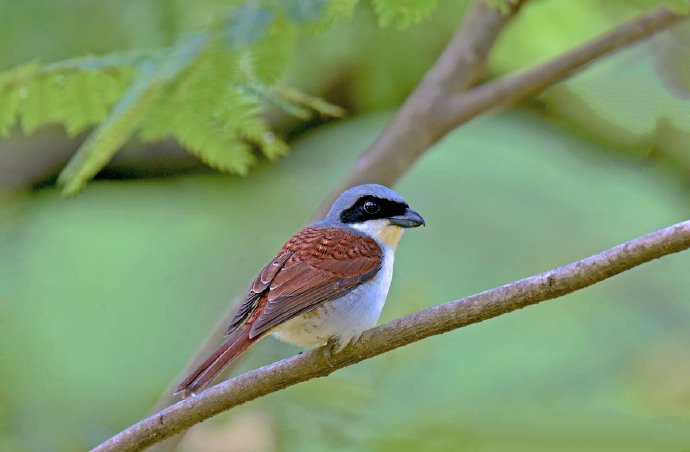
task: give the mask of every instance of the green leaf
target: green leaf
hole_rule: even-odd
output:
[[[386,27],[394,23],[398,29],[405,29],[427,17],[437,6],[437,0],[372,0],[373,5],[379,17],[379,23],[382,27]]]
[[[19,111],[24,132],[28,134],[32,133],[41,126],[48,123],[64,123],[69,135],[73,136],[88,127],[104,120],[107,116],[108,109],[120,96],[124,90],[122,74],[116,75],[106,72],[91,70],[85,70],[61,74],[42,74],[27,81],[19,88],[21,100]]]
[[[318,97],[313,96],[291,87],[282,87],[275,90],[277,93],[290,103],[303,106],[315,111],[324,116],[336,118],[341,118],[347,115],[346,109],[330,103]]]
[[[60,123],[65,125],[68,134],[74,135],[103,120],[107,115],[107,111],[122,94],[130,80],[132,71],[127,66],[119,67],[115,65],[141,60],[141,54],[121,54],[102,57],[89,57],[69,60],[40,67],[35,63],[23,66],[7,72],[0,76],[0,135],[6,135],[19,118],[25,133],[32,133],[38,128],[48,123]]]
[[[313,117],[314,111],[324,116],[338,118],[345,117],[347,112],[342,108],[317,97],[309,95],[291,87],[272,87],[264,85],[257,81],[251,81],[244,81],[239,83],[240,88],[264,101],[272,104],[289,114],[303,120],[308,120]]]
[[[329,3],[329,0],[279,0],[278,4],[282,9],[290,20],[297,23],[305,23],[313,21],[323,15]]]
[[[0,136],[4,136],[10,133],[16,121],[16,115],[20,102],[20,94],[19,90],[6,90],[9,92],[0,95]]]
[[[99,56],[89,56],[69,59],[47,65],[41,69],[41,74],[47,75],[55,73],[62,74],[79,70],[107,70],[112,69],[119,70],[125,67],[135,67],[147,61],[155,60],[162,57],[163,53],[159,51],[152,52],[138,51],[130,52],[116,53]]]
[[[294,52],[297,40],[297,30],[294,25],[284,20],[276,20],[266,32],[265,35],[251,46],[249,54],[251,74],[265,83],[273,83],[284,73],[293,57]]]
[[[271,104],[291,115],[302,120],[309,120],[312,116],[312,112],[308,109],[301,106],[294,102],[290,102],[283,96],[275,90],[256,81],[250,80],[252,81],[240,82],[239,87],[249,94],[253,95],[263,101]]]
[[[161,82],[151,74],[140,76],[115,106],[108,118],[97,127],[80,147],[59,176],[58,182],[63,185],[63,195],[73,195],[82,189],[86,182],[95,176],[129,138],[137,126],[146,109],[155,99],[161,88]]]
[[[54,91],[50,89],[52,84],[50,79],[39,77],[34,77],[19,89],[21,101],[19,108],[22,129],[25,134],[30,134],[44,123],[53,122],[55,110],[50,107],[57,104],[57,100]]]
[[[0,75],[0,136],[6,135],[10,132],[16,121],[22,98],[28,97],[28,91],[20,85],[20,81],[31,78],[38,71],[38,65],[35,63],[30,63],[11,70]]]
[[[231,10],[226,19],[227,24],[224,28],[223,33],[223,37],[230,50],[235,51],[240,51],[245,49],[262,37],[274,19],[275,14],[271,11],[253,4],[254,3],[246,3]]]
[[[236,54],[229,54],[223,50],[221,45],[209,49],[195,65],[184,74],[171,96],[171,103],[165,108],[175,112],[167,133],[207,164],[219,170],[241,174],[246,174],[250,165],[256,161],[246,137],[260,146],[265,155],[273,154],[275,145],[265,140],[258,141],[259,131],[263,132],[269,130],[259,117],[260,107],[258,98],[241,89],[232,79],[241,58]]]
[[[117,77],[108,72],[93,70],[84,70],[64,77],[63,81],[59,81],[63,95],[59,112],[54,119],[59,122],[64,122],[68,135],[75,136],[94,124],[102,122],[108,115],[109,106],[114,104],[120,97],[125,89],[123,77]]]
[[[343,19],[349,19],[353,16],[355,8],[359,3],[359,0],[332,0],[328,5],[328,9],[326,13],[326,18],[331,22],[336,20]]]
[[[180,82],[179,80],[174,80],[162,88],[162,92],[148,108],[146,115],[141,121],[137,133],[138,137],[143,141],[149,142],[160,141],[165,139],[172,138],[172,130],[174,129],[176,116],[179,112],[178,108],[183,108],[174,98],[176,89]]]
[[[77,193],[112,157],[130,137],[167,82],[178,74],[192,62],[206,43],[206,38],[194,37],[181,44],[170,55],[157,66],[153,62],[143,65],[140,75],[117,103],[106,120],[97,127],[80,147],[59,176],[58,182],[63,185],[63,194],[70,195]]]
[[[18,121],[26,134],[48,123],[62,124],[71,137],[98,124],[64,169],[59,179],[66,195],[75,193],[106,164],[125,142],[136,132],[144,140],[175,139],[205,162],[220,170],[244,174],[255,160],[255,148],[270,159],[286,154],[287,145],[272,133],[261,116],[262,102],[269,102],[300,118],[307,119],[315,112],[330,116],[343,116],[342,110],[322,100],[297,91],[274,86],[292,59],[298,32],[335,17],[351,15],[357,0],[260,0],[245,2],[231,10],[222,21],[209,32],[186,38],[171,50],[142,51],[71,59],[43,66],[33,64],[0,74],[0,134],[8,134]],[[422,13],[415,0],[408,5],[386,11],[402,21],[413,21]]]
[[[289,150],[289,146],[272,132],[264,121],[257,118],[256,120],[246,123],[241,133],[244,138],[260,148],[265,156],[270,160],[274,160],[285,155]]]

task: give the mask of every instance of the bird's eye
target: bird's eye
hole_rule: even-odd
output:
[[[380,208],[379,204],[373,201],[366,201],[363,206],[364,210],[369,214],[375,214],[379,212]]]

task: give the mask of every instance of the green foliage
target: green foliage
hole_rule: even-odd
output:
[[[204,162],[219,170],[244,174],[256,159],[252,148],[257,148],[270,159],[284,155],[287,145],[272,133],[261,116],[261,102],[268,100],[290,112],[299,112],[300,118],[308,118],[313,111],[331,115],[337,108],[307,96],[294,96],[295,91],[281,88],[277,85],[290,60],[300,25],[315,19],[325,11],[323,0],[285,2],[270,1],[243,4],[232,9],[207,32],[182,39],[173,48],[147,53],[118,54],[69,60],[44,66],[34,62],[0,74],[0,135],[8,135],[18,123],[27,134],[48,123],[63,124],[68,134],[74,136],[98,124],[59,176],[65,194],[77,193],[134,134],[147,141],[173,138]],[[248,85],[261,86],[265,89],[247,89]]]
[[[34,62],[0,74],[0,135],[7,135],[19,124],[24,133],[28,134],[47,124],[62,124],[71,137],[96,126],[58,177],[65,194],[75,194],[105,166],[122,146],[135,135],[146,141],[174,139],[207,164],[221,171],[245,174],[256,159],[254,148],[271,160],[285,154],[288,146],[272,133],[261,115],[262,103],[268,102],[301,119],[308,119],[313,113],[341,117],[343,110],[319,99],[280,84],[280,78],[291,61],[299,31],[351,16],[358,0],[264,0],[233,5],[208,27],[207,31],[181,39],[171,48],[148,52],[134,52],[73,59],[47,65]],[[436,7],[436,1],[420,0],[371,0],[382,25],[404,28],[423,19]]]
[[[25,133],[31,133],[44,124],[56,122],[65,124],[67,132],[72,136],[82,132],[85,128],[105,119],[112,104],[120,97],[130,80],[132,72],[126,64],[134,61],[138,58],[133,55],[115,55],[103,58],[91,57],[82,59],[68,60],[61,63],[42,67],[35,63],[24,65],[0,75],[0,135],[7,135],[19,120]]]
[[[297,29],[288,22],[284,20],[276,20],[266,32],[265,35],[254,43],[252,52],[247,57],[251,59],[251,64],[246,65],[251,69],[253,75],[259,80],[263,82],[272,84],[277,82],[279,78],[287,68],[293,56],[298,35]]]
[[[400,29],[404,29],[412,25],[417,23],[428,16],[437,7],[437,1],[433,0],[372,0],[373,5],[379,16],[379,24],[384,27],[394,24]]]
[[[291,20],[304,23],[314,21],[322,15],[329,0],[277,0],[276,3],[281,9]]]
[[[239,55],[225,52],[216,44],[206,49],[196,62],[187,69],[178,82],[168,88],[167,92],[153,108],[153,113],[142,126],[140,136],[145,140],[156,140],[164,138],[174,138],[207,164],[219,170],[245,174],[255,158],[252,153],[250,144],[257,145],[270,159],[283,155],[286,149],[284,144],[270,133],[266,124],[259,116],[260,110],[259,98],[253,96],[235,83],[228,83],[227,75],[238,71],[241,59]]]
[[[99,125],[79,149],[60,175],[59,181],[64,187],[64,193],[69,195],[74,194],[105,165],[131,135],[147,108],[157,96],[161,85],[152,77],[140,77],[120,99],[107,119]]]
[[[221,171],[245,174],[256,159],[254,147],[271,160],[285,154],[288,146],[273,134],[261,116],[262,102],[268,102],[302,119],[307,119],[314,113],[342,117],[342,110],[321,100],[280,84],[280,78],[291,60],[298,33],[310,24],[321,21],[325,23],[352,15],[357,0],[266,0],[235,5],[217,20],[207,32],[182,39],[174,47],[151,52],[139,52],[74,59],[43,66],[34,62],[0,74],[0,135],[8,135],[18,123],[27,135],[44,125],[52,123],[62,124],[71,137],[97,125],[59,176],[65,194],[74,194],[106,165],[117,151],[135,134],[145,141],[174,139],[207,164]],[[382,25],[393,23],[402,28],[419,21],[431,12],[437,2],[421,1],[400,2],[372,0]]]
[[[79,191],[112,157],[117,151],[130,137],[167,82],[175,77],[195,60],[206,43],[206,37],[196,37],[189,40],[179,47],[157,66],[151,60],[142,65],[140,73],[131,86],[119,100],[106,120],[102,122],[79,149],[59,177],[59,181],[64,187],[64,193],[70,195]]]
[[[351,18],[354,12],[355,8],[359,2],[359,0],[334,0],[329,3],[328,8],[327,17],[332,19]]]
[[[343,110],[281,84],[281,77],[293,60],[297,39],[303,31],[320,30],[338,20],[351,17],[359,0],[259,0],[248,2],[237,0],[220,5],[211,1],[190,9],[188,15],[166,24],[170,44],[183,28],[196,29],[203,25],[206,43],[200,54],[164,78],[161,67],[190,42],[189,37],[168,48],[72,59],[49,65],[32,62],[0,74],[0,137],[20,128],[28,134],[48,123],[62,124],[71,137],[98,126],[60,178],[72,191],[82,186],[133,135],[148,141],[169,138],[181,142],[204,161],[221,170],[245,174],[256,159],[255,149],[265,156],[276,157],[286,152],[286,145],[269,131],[268,125],[261,119],[261,107],[267,102],[303,120],[316,113],[342,117]],[[400,34],[380,33],[374,38],[360,30],[346,38],[347,46],[357,48],[358,62],[347,56],[338,61],[331,57],[342,43],[327,42],[323,56],[309,61],[308,77],[313,78],[313,66],[321,79],[330,80],[341,76],[344,63],[351,73],[352,96],[366,99],[365,106],[355,104],[360,110],[398,103],[417,81],[447,37],[466,5],[462,2],[446,2],[442,14],[435,14],[434,34],[419,26]],[[492,61],[502,54],[519,60],[519,67],[553,55],[635,13],[639,10],[664,5],[681,12],[690,9],[690,2],[683,0],[591,0],[567,5],[549,1],[526,9],[509,29],[493,53]],[[672,92],[685,97],[690,92],[685,43],[687,36],[677,28],[656,57],[658,72]],[[370,0],[381,25],[405,28],[427,16],[436,6],[437,0]],[[505,11],[513,0],[485,0],[491,6]],[[156,7],[173,15],[175,7],[160,1]],[[516,68],[491,65],[494,73]],[[551,12],[535,20],[539,10],[550,8]],[[122,114],[127,104],[136,114]],[[141,91],[135,103],[131,91]],[[151,39],[154,48],[164,41]],[[531,24],[527,33],[521,24]],[[369,17],[365,12],[355,20]]]

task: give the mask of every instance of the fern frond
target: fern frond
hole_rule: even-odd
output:
[[[38,70],[38,63],[30,63],[1,74],[0,75],[0,136],[8,134],[16,123],[22,100],[28,96],[28,91],[25,86],[20,85],[22,81],[31,79]]]
[[[328,9],[326,13],[326,19],[332,22],[342,19],[349,19],[353,16],[355,8],[359,3],[359,0],[332,0],[328,5]]]
[[[250,143],[257,145],[267,157],[272,158],[284,154],[286,146],[283,142],[270,136],[268,127],[260,117],[260,99],[242,89],[235,80],[241,58],[240,53],[226,53],[223,45],[215,45],[208,48],[195,64],[182,74],[179,81],[166,96],[166,100],[158,105],[149,119],[154,120],[142,123],[141,138],[146,139],[165,137],[175,138],[181,144],[207,164],[219,170],[244,174],[255,160]],[[167,127],[161,127],[161,119],[167,115]]]
[[[113,75],[107,72],[87,70],[47,76],[38,75],[31,80],[25,82],[19,90],[22,100],[19,110],[19,114],[23,131],[27,134],[33,133],[38,127],[51,123],[64,123],[68,134],[72,136],[105,119],[109,108],[121,95],[125,87],[125,74]]]
[[[133,52],[123,52],[97,56],[95,55],[90,55],[83,57],[69,59],[54,63],[48,64],[40,69],[40,75],[63,74],[83,70],[93,70],[98,71],[113,70],[118,71],[124,68],[131,68],[136,67],[148,61],[155,61],[163,58],[165,53],[162,51],[135,51]]]
[[[257,80],[245,80],[238,82],[238,87],[242,89],[247,93],[257,98],[266,103],[271,104],[284,111],[288,114],[302,120],[308,120],[313,116],[311,111],[296,103],[287,100],[273,89],[261,83]]]
[[[137,126],[148,105],[154,101],[161,88],[161,82],[151,75],[146,76],[140,76],[115,106],[109,117],[96,128],[78,150],[61,173],[57,182],[63,186],[63,194],[72,195],[81,190],[87,181],[100,171],[104,165],[108,163],[117,150],[127,141]]]
[[[154,63],[148,62],[141,69],[139,76],[117,103],[106,120],[97,127],[80,147],[59,176],[58,183],[63,185],[63,194],[72,195],[79,191],[85,184],[107,164],[120,147],[130,138],[151,105],[156,99],[167,82],[188,66],[197,57],[207,40],[196,38],[181,45],[156,67]]]
[[[58,78],[57,82],[60,86],[55,92],[62,93],[59,114],[55,116],[54,121],[64,123],[68,135],[75,136],[90,127],[105,120],[109,112],[109,106],[114,104],[126,89],[125,81],[129,81],[131,74],[124,74],[124,68],[118,77],[107,71],[100,71],[91,69],[78,72]]]
[[[276,20],[266,31],[265,35],[251,46],[248,56],[252,75],[260,80],[264,83],[275,83],[286,70],[293,57],[298,35],[295,24],[284,20]]]
[[[41,126],[51,123],[64,123],[68,133],[74,135],[104,119],[110,106],[119,98],[129,82],[132,71],[128,68],[110,68],[102,70],[88,68],[98,66],[96,59],[89,58],[40,67],[35,63],[17,68],[0,75],[0,135],[7,135],[19,119],[25,133],[31,133]],[[88,60],[89,64],[80,66]]]
[[[328,102],[321,98],[307,94],[293,87],[282,86],[274,90],[284,99],[290,103],[306,107],[324,116],[335,118],[342,118],[346,116],[347,111],[341,107]]]
[[[343,116],[343,110],[322,100],[276,84],[291,59],[298,32],[315,23],[350,15],[358,0],[262,0],[245,2],[234,8],[208,32],[187,38],[173,48],[149,52],[134,52],[71,59],[43,66],[33,63],[0,74],[0,135],[9,134],[18,123],[27,134],[48,123],[61,123],[71,137],[97,124],[59,176],[65,194],[74,194],[105,165],[135,132],[145,141],[173,138],[209,165],[220,170],[244,174],[256,159],[255,148],[270,160],[284,155],[289,147],[272,133],[260,114],[263,102],[269,102],[300,118],[307,119],[315,112],[330,116]]]
[[[261,149],[263,154],[270,160],[274,160],[287,154],[289,147],[285,142],[280,139],[270,130],[265,122],[258,117],[253,121],[247,122],[241,132],[243,138]]]
[[[309,23],[321,17],[326,12],[329,1],[327,0],[277,0],[277,4],[276,4],[291,21],[297,23]]]
[[[243,51],[258,40],[263,37],[265,33],[275,18],[275,12],[252,2],[248,2],[231,10],[227,16],[223,27],[222,34],[225,43],[231,51]]]
[[[289,22],[298,24],[300,31],[305,32],[319,33],[327,30],[339,22],[352,18],[356,7],[360,2],[360,0],[350,0],[310,1],[302,1],[307,4],[302,6],[300,11],[299,1],[295,2],[285,2],[281,0],[274,0]]]
[[[379,17],[379,23],[382,27],[386,27],[392,24],[396,25],[398,29],[404,29],[419,22],[430,14],[437,7],[437,0],[372,0],[373,5]]]
[[[343,108],[328,102],[318,97],[309,95],[293,87],[281,86],[268,86],[263,84],[256,80],[245,80],[237,83],[242,89],[263,101],[271,104],[291,115],[302,120],[310,120],[313,116],[313,111],[327,117],[340,118],[346,116],[347,112]]]

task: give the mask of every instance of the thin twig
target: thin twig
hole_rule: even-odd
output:
[[[468,297],[426,309],[366,331],[361,340],[327,359],[321,348],[283,360],[230,379],[167,408],[126,429],[97,447],[94,451],[132,451],[142,449],[223,411],[265,395],[304,381],[328,375],[336,370],[425,338],[485,320],[543,301],[556,298],[599,282],[651,260],[690,248],[690,221],[686,221],[632,240],[600,253],[555,269]]]
[[[476,83],[484,72],[486,60],[499,34],[520,10],[525,0],[512,2],[509,11],[503,14],[487,5],[484,0],[476,0],[463,18],[462,24],[431,69],[426,74],[398,111],[395,117],[369,148],[358,159],[354,166],[339,185],[328,195],[311,218],[312,222],[324,217],[336,197],[346,189],[364,182],[376,182],[391,186],[410,168],[416,159],[401,158],[406,152],[413,152],[418,158],[448,131],[439,131],[434,123],[435,111],[439,106],[446,104],[449,98],[459,95]]]
[[[574,74],[599,58],[652,35],[688,17],[662,7],[653,10],[621,25],[593,40],[573,50],[564,53],[538,66],[485,83],[472,89],[455,95],[451,92],[446,96],[427,98],[415,92],[396,115],[385,131],[357,161],[340,186],[336,187],[315,213],[315,218],[323,216],[339,193],[350,187],[363,183],[376,182],[386,185],[392,185],[433,145],[458,126],[497,106],[512,104],[536,94],[548,87]]]

